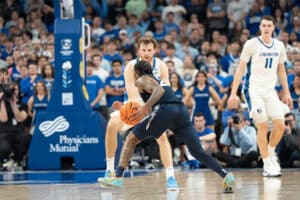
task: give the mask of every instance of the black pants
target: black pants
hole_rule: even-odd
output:
[[[216,153],[216,155],[217,159],[228,164],[229,167],[245,168],[249,167],[253,167],[252,164],[253,161],[257,161],[258,157],[258,153],[254,151],[252,151],[247,154],[245,154],[239,157],[232,156],[226,153],[222,152],[220,152]]]
[[[30,142],[31,140],[31,135],[25,133],[23,129],[15,129],[17,130],[12,130],[0,133],[0,163],[2,163],[4,159],[9,159],[10,154],[13,153],[13,158],[15,162],[21,162],[28,151]]]

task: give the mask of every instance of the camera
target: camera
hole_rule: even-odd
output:
[[[239,116],[238,115],[234,115],[233,117],[232,115],[233,123],[235,124],[239,124],[240,122],[241,121]]]
[[[12,87],[8,84],[3,84],[5,85],[0,85],[0,92],[4,92],[3,93],[2,99],[5,101],[9,101],[13,98],[14,92],[14,88]]]

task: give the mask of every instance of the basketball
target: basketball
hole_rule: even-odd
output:
[[[120,117],[123,122],[129,125],[134,125],[138,123],[139,123],[140,119],[134,121],[130,121],[129,118],[129,117],[133,112],[137,111],[137,109],[141,106],[136,102],[128,102],[126,103],[121,107],[120,112]]]

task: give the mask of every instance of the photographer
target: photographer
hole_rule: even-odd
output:
[[[299,167],[300,155],[300,129],[296,127],[295,114],[291,112],[286,114],[285,115],[285,130],[284,135],[279,144],[276,150],[277,150],[279,158],[283,167]]]
[[[220,143],[223,147],[223,152],[217,152],[216,155],[217,159],[225,163],[229,167],[252,167],[258,163],[256,163],[258,156],[256,141],[256,131],[253,127],[248,125],[243,115],[239,114],[231,117],[228,124],[220,138]]]
[[[22,122],[28,117],[26,112],[27,108],[26,105],[20,103],[19,87],[15,82],[10,84],[4,84],[0,85],[0,168],[4,167],[11,168],[15,161],[16,165],[20,165],[23,160],[29,146],[30,139],[29,135],[25,134],[24,129]],[[13,153],[13,157],[9,161],[11,153]],[[6,159],[7,163],[3,164]]]

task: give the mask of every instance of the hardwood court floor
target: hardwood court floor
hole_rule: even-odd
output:
[[[222,180],[215,174],[209,170],[203,169],[188,172],[176,170],[175,174],[180,187],[180,192],[167,192],[165,186],[165,174],[161,171],[153,172],[140,176],[135,176],[130,178],[126,178],[123,188],[101,188],[96,182],[96,177],[100,174],[99,170],[94,173],[84,172],[80,172],[84,180],[80,182],[76,171],[64,177],[66,181],[58,181],[56,172],[56,178],[51,175],[52,178],[40,174],[36,174],[37,178],[30,179],[28,172],[21,174],[17,182],[14,182],[8,173],[1,173],[2,179],[0,182],[0,199],[11,200],[106,200],[114,199],[119,200],[177,200],[192,200],[196,199],[207,200],[223,199],[228,200],[256,200],[260,199],[267,200],[277,200],[281,199],[288,200],[300,199],[300,173],[299,169],[287,170],[283,170],[283,176],[280,178],[263,178],[261,175],[261,169],[247,170],[237,170],[233,171],[236,176],[237,182],[235,193],[231,194],[222,194]],[[24,180],[20,181],[23,175]]]

